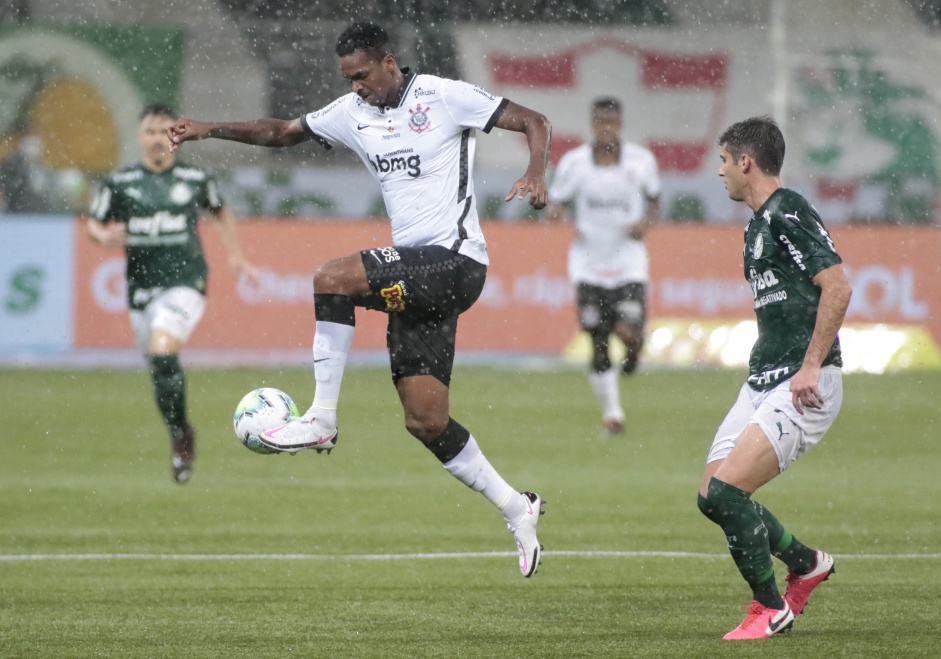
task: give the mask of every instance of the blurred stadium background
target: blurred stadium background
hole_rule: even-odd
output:
[[[741,366],[753,333],[748,289],[738,270],[739,232],[748,210],[729,201],[716,176],[715,139],[724,126],[749,115],[770,113],[780,121],[788,140],[784,183],[808,195],[833,230],[857,290],[843,336],[852,369],[937,368],[941,325],[941,296],[937,286],[941,88],[935,65],[941,58],[940,2],[923,0],[727,0],[701,3],[676,0],[520,0],[303,2],[299,0],[114,1],[10,0],[0,8],[0,160],[29,169],[36,195],[0,206],[6,239],[0,247],[0,362],[11,365],[136,363],[123,313],[120,255],[92,248],[71,218],[84,208],[101,174],[138,157],[134,137],[138,108],[145,102],[167,102],[191,117],[239,120],[263,116],[293,117],[318,108],[345,91],[332,50],[336,35],[349,20],[370,16],[391,28],[402,62],[423,71],[463,78],[547,113],[554,125],[553,159],[587,137],[588,102],[599,94],[613,94],[626,102],[626,136],[653,149],[663,173],[665,222],[651,237],[653,273],[648,364]],[[388,241],[381,196],[366,170],[343,148],[324,154],[308,144],[291,150],[266,150],[218,141],[189,145],[183,156],[215,171],[241,224],[251,256],[265,268],[265,282],[250,290],[215,267],[208,315],[194,337],[191,358],[214,364],[296,362],[307,358],[310,332],[310,272],[328,255]],[[523,205],[502,203],[505,190],[523,166],[526,148],[516,135],[496,133],[479,141],[476,178],[481,215],[493,220],[487,234],[496,257],[483,301],[467,316],[463,358],[484,359],[495,352],[581,363],[586,349],[576,332],[564,262],[570,227],[546,226]],[[382,354],[381,318],[365,319],[355,347],[367,359]]]

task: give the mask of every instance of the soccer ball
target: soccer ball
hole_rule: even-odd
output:
[[[266,387],[255,390],[245,395],[237,405],[233,418],[235,433],[242,444],[252,451],[261,454],[270,454],[278,452],[267,447],[261,440],[259,436],[264,432],[287,422],[293,416],[299,416],[298,408],[289,395],[277,388]]]

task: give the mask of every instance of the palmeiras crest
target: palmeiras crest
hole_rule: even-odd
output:
[[[757,260],[761,258],[763,251],[763,238],[760,233],[756,235],[755,241],[753,245],[752,251],[752,255],[755,260]]]

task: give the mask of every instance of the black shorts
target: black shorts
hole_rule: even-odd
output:
[[[645,285],[641,283],[627,283],[612,289],[608,289],[584,283],[578,283],[576,293],[577,309],[580,326],[584,330],[589,332],[612,333],[616,322],[620,321],[633,327],[643,328],[646,321],[646,298]]]
[[[486,276],[486,265],[441,246],[387,247],[361,251],[361,257],[366,270],[370,292],[363,305],[367,308],[388,313],[387,341],[393,380],[416,375],[431,375],[449,386],[453,364],[458,316],[472,306],[482,292]]]

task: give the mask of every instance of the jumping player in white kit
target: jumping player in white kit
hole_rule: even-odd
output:
[[[291,453],[310,448],[320,451],[332,449],[337,439],[337,405],[346,362],[354,332],[356,306],[388,314],[387,340],[393,380],[404,411],[406,429],[435,455],[449,473],[491,501],[502,513],[518,547],[520,572],[527,578],[536,572],[541,550],[535,531],[544,501],[535,493],[513,490],[489,463],[472,434],[449,415],[449,392],[458,316],[472,306],[483,289],[489,259],[476,208],[472,171],[477,129],[489,133],[493,127],[524,133],[531,157],[526,172],[512,187],[505,200],[526,199],[538,210],[548,202],[545,174],[552,127],[543,115],[469,84],[400,69],[385,30],[373,22],[353,23],[339,36],[336,49],[342,76],[350,82],[353,91],[317,111],[293,120],[267,119],[233,123],[180,120],[167,131],[174,145],[209,137],[282,148],[312,139],[328,149],[336,142],[346,145],[362,159],[380,184],[392,229],[392,246],[354,253],[322,264],[314,275],[316,329],[313,349],[316,384],[313,403],[306,414],[264,434],[270,450]]]

